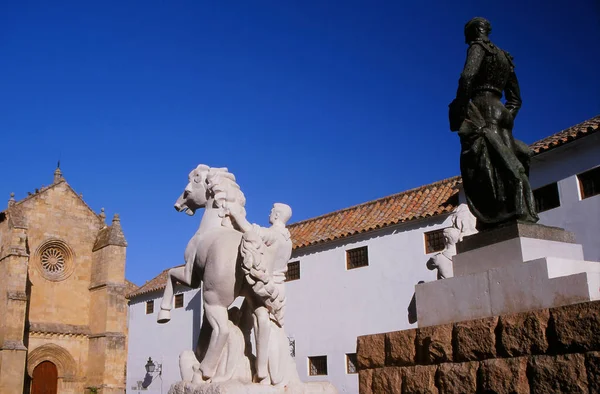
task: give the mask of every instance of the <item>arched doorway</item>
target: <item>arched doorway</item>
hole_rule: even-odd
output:
[[[34,368],[31,386],[31,394],[57,394],[58,378],[58,373],[56,365],[49,361],[43,361]]]

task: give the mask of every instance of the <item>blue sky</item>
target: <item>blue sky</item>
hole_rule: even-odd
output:
[[[228,167],[236,176],[247,198],[248,219],[266,226],[270,205],[277,200],[292,205],[295,222],[458,174],[459,140],[448,128],[447,105],[453,99],[466,52],[463,35],[464,22],[475,16],[486,16],[493,24],[492,40],[514,56],[524,103],[513,134],[528,144],[600,113],[599,77],[600,5],[596,0],[435,2],[367,1],[257,1],[205,1],[3,2],[0,6],[0,118],[1,146],[0,199],[15,191],[18,200],[43,184],[49,184],[58,158],[67,180],[95,211],[104,206],[109,217],[118,211],[129,243],[127,277],[140,285],[167,267],[182,263],[183,249],[200,221],[178,213],[171,207],[186,184],[188,172],[199,163]]]

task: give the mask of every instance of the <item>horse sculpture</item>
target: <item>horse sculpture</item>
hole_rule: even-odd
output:
[[[202,292],[204,315],[196,357],[200,362],[195,367],[194,381],[214,382],[229,379],[218,374],[223,368],[223,358],[231,358],[232,349],[224,350],[239,332],[228,316],[228,309],[238,296],[244,296],[245,300],[238,321],[246,342],[245,349],[249,348],[249,334],[253,321],[256,338],[256,359],[255,372],[257,381],[266,384],[283,384],[296,379],[288,373],[289,368],[269,365],[268,360],[277,360],[275,364],[288,363],[281,351],[280,343],[287,342],[282,326],[281,296],[273,285],[263,259],[263,240],[247,226],[244,233],[238,222],[245,221],[245,197],[236,182],[235,176],[225,168],[211,168],[205,165],[200,165],[189,174],[189,181],[184,191],[175,204],[176,210],[192,216],[200,207],[205,209],[199,228],[187,245],[184,256],[185,266],[170,269],[157,321],[162,324],[168,322],[173,305],[174,285],[179,282],[190,287],[198,287],[203,281]],[[276,342],[269,349],[269,340]]]

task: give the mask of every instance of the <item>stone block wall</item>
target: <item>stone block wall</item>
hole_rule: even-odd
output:
[[[360,394],[430,394],[463,393],[501,394],[600,393],[600,301],[596,301],[554,308],[402,331],[362,336],[358,338],[357,349]]]

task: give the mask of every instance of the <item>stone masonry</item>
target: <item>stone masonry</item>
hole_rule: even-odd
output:
[[[5,212],[0,212],[0,359],[0,393],[28,393],[34,383],[35,367],[42,362],[49,361],[55,365],[58,373],[58,394],[87,393],[90,387],[97,388],[99,393],[110,394],[124,393],[127,344],[127,303],[125,296],[127,286],[124,276],[126,243],[117,214],[110,226],[106,225],[104,213],[96,214],[67,183],[57,168],[53,183],[16,202],[12,195]]]
[[[554,308],[402,331],[362,336],[358,338],[357,350],[360,394],[390,393],[399,394],[431,394],[462,393],[503,394],[600,393],[600,301],[589,302]]]

